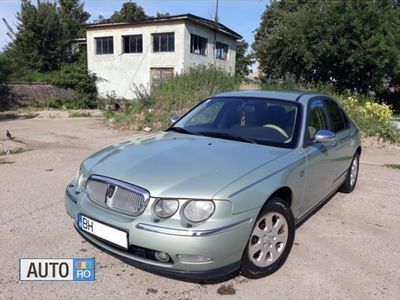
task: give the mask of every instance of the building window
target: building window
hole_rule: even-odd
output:
[[[97,55],[104,54],[112,54],[114,53],[113,48],[113,37],[102,37],[98,38],[95,38],[96,44],[96,53]]]
[[[218,42],[216,44],[216,58],[219,59],[223,60],[227,60],[229,47],[228,46],[228,45]]]
[[[123,36],[123,47],[124,53],[142,53],[143,51],[143,46],[142,35],[131,35],[127,36]]]
[[[191,35],[191,39],[190,43],[191,47],[191,53],[203,55],[207,55],[207,45],[208,41],[207,38],[206,38],[192,34]]]
[[[162,33],[160,34],[153,34],[153,52],[174,52],[175,50],[174,35],[174,33]]]

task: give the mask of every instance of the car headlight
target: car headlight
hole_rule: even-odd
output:
[[[78,171],[76,176],[77,186],[80,190],[84,189],[86,184],[87,178],[88,177],[84,175],[84,168],[82,163]]]
[[[184,215],[189,221],[194,222],[201,222],[207,219],[213,214],[215,209],[215,205],[213,201],[212,201],[190,200],[185,206],[183,212]]]
[[[170,199],[159,199],[156,203],[154,207],[154,211],[157,216],[161,218],[166,218],[170,217],[175,214],[179,207],[179,202],[178,200]]]
[[[83,165],[81,164],[75,176],[76,180],[79,180],[79,176],[80,177],[82,173]]]
[[[84,189],[86,185],[87,177],[84,176],[84,174],[81,174],[78,179],[78,185],[79,189],[83,190]]]

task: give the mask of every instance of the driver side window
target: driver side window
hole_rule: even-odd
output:
[[[329,123],[325,112],[325,108],[323,103],[320,99],[316,101],[312,102],[310,106],[309,111],[308,123],[306,129],[306,136],[308,136],[308,140],[311,140],[314,136],[317,131],[322,130],[330,130],[329,125]]]

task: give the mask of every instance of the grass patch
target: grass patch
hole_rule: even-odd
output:
[[[16,148],[18,149],[8,150],[0,150],[0,156],[11,155],[13,155],[25,152],[27,150],[23,148]]]
[[[70,118],[81,117],[90,117],[92,116],[90,112],[84,111],[69,111],[69,116]]]
[[[394,169],[400,169],[400,164],[385,164],[386,167]]]

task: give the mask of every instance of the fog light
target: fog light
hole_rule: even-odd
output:
[[[170,261],[170,257],[166,252],[156,251],[155,251],[154,255],[157,260],[161,262],[166,262]]]
[[[204,256],[196,255],[182,254],[178,254],[177,257],[180,262],[185,263],[207,263],[212,262],[212,259],[208,257]]]

